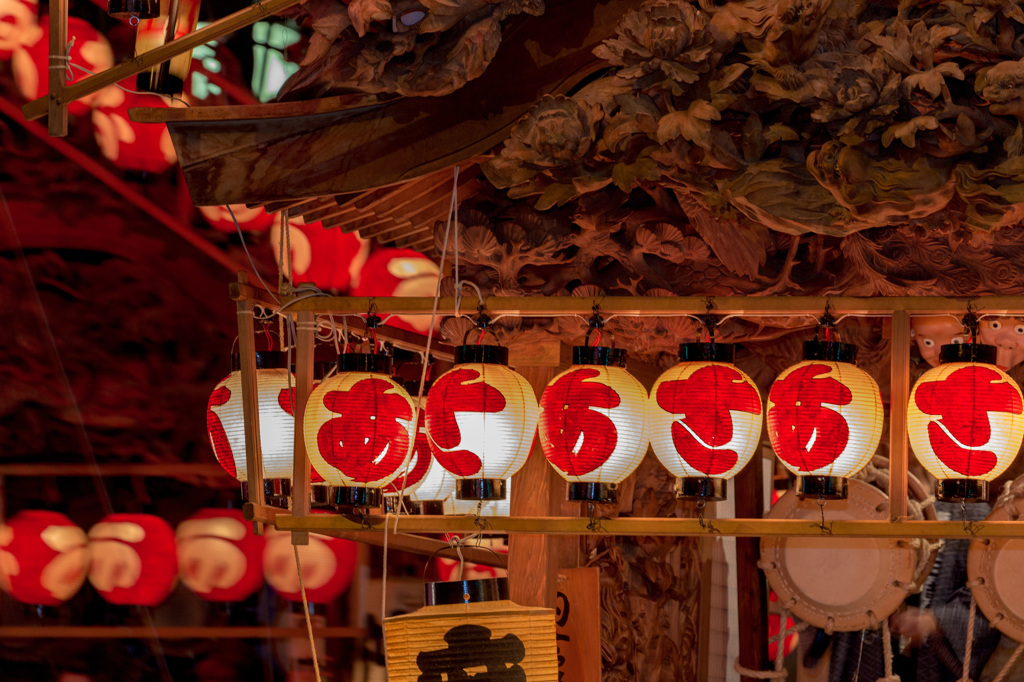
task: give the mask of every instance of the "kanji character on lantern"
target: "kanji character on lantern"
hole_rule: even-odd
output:
[[[240,510],[222,509],[201,509],[180,524],[176,531],[180,576],[187,587],[203,598],[212,601],[242,601],[257,591],[263,584],[262,558],[266,537],[252,533],[251,524],[245,520]]]
[[[301,602],[302,598],[294,547],[297,547],[302,571],[302,584],[305,588],[307,600],[311,603],[328,603],[340,596],[350,585],[354,576],[357,562],[357,544],[350,541],[317,534],[310,534],[308,545],[292,546],[291,533],[278,531],[268,526],[266,536],[266,548],[263,555],[263,573],[267,583],[281,596],[290,601]]]
[[[725,495],[724,481],[736,475],[752,458],[759,446],[762,422],[762,406],[759,392],[751,380],[733,364],[733,346],[728,344],[688,343],[680,346],[680,363],[666,371],[652,387],[649,409],[652,448],[661,463],[679,479],[677,491],[680,497],[722,499]]]
[[[625,371],[626,354],[624,350],[604,347],[578,346],[573,349],[573,367],[555,377],[543,391],[539,405],[538,435],[544,454],[559,474],[569,482],[568,499],[601,502],[615,502],[615,487],[638,467],[648,449],[647,408],[647,392],[639,382]]]
[[[325,228],[319,223],[305,224],[301,218],[294,218],[288,222],[288,236],[291,258],[289,272],[286,264],[278,262],[278,266],[291,280],[292,284],[312,283],[324,291],[338,294],[347,293],[358,279],[370,252],[370,241],[361,238],[357,233],[345,233],[337,228]],[[270,231],[270,241],[275,259],[280,260],[282,233],[279,223],[275,222]]]
[[[174,588],[179,573],[174,530],[161,518],[145,514],[112,514],[105,517],[91,528],[88,534],[92,555],[92,562],[89,573],[89,581],[105,600],[114,604],[148,606],[155,606],[164,601]]]
[[[419,652],[416,661],[421,674],[419,679],[425,682],[440,682],[444,680],[470,679],[471,671],[483,668],[487,679],[493,682],[527,682],[526,671],[519,665],[526,656],[526,649],[522,640],[511,632],[498,639],[491,639],[491,629],[473,624],[452,627],[444,636],[444,640],[448,645],[447,649]]]
[[[86,533],[64,515],[57,512],[37,510],[22,510],[0,527],[0,588],[19,602],[32,605],[57,606],[75,595],[84,583],[88,570],[90,555]]]

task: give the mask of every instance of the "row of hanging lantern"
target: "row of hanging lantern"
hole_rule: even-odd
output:
[[[855,365],[857,347],[838,341],[835,320],[827,307],[813,339],[804,344],[804,360],[782,372],[771,386],[764,410],[758,388],[733,362],[733,346],[715,341],[715,321],[708,308],[704,341],[680,346],[680,362],[657,379],[650,393],[625,370],[626,352],[598,344],[603,323],[596,307],[584,345],[573,348],[573,365],[550,382],[537,401],[529,381],[508,367],[508,349],[480,343],[490,323],[482,311],[478,318],[479,341],[457,347],[455,366],[434,381],[420,410],[404,387],[392,378],[392,357],[379,352],[340,354],[336,372],[317,384],[307,402],[303,431],[314,476],[323,480],[315,499],[337,508],[378,507],[384,495],[403,494],[424,513],[440,513],[453,485],[456,500],[504,500],[508,479],[525,464],[536,434],[547,460],[568,483],[568,499],[599,503],[615,501],[615,487],[636,469],[649,449],[676,479],[680,498],[714,500],[725,496],[725,483],[750,461],[760,445],[763,417],[775,455],[797,476],[799,494],[824,499],[846,497],[846,480],[866,465],[878,448],[884,424],[883,400],[873,378]],[[978,320],[971,312],[964,320],[972,342],[943,347],[944,364],[926,373],[915,386],[908,408],[908,434],[920,462],[940,481],[938,495],[944,499],[984,499],[988,482],[1006,470],[1024,440],[1024,411],[1019,387],[994,363],[994,349],[973,342]],[[280,501],[292,468],[291,373],[262,366],[257,370],[264,465],[269,488]],[[240,398],[235,400],[229,430],[226,387],[241,385],[236,372],[218,386],[210,400],[210,436],[220,461],[236,473],[245,471]]]
[[[269,529],[266,536],[254,535],[239,510],[202,509],[180,523],[176,530],[160,517],[147,514],[110,514],[92,526],[87,533],[62,514],[52,511],[22,510],[0,526],[0,588],[21,603],[55,607],[74,596],[87,579],[99,595],[111,604],[154,607],[166,600],[179,581],[203,599],[218,602],[244,601],[267,583],[284,599],[298,602],[302,599],[290,534]],[[352,582],[357,558],[354,542],[317,535],[299,549],[308,602],[325,603],[337,598]]]

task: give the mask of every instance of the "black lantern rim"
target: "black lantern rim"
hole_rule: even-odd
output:
[[[487,578],[474,580],[435,582],[424,584],[424,601],[427,606],[489,602],[505,600],[509,599],[508,578]]]
[[[996,365],[998,348],[992,345],[977,343],[962,343],[960,344],[946,344],[941,346],[939,358],[940,364],[959,363],[979,363]]]
[[[455,353],[455,365],[472,363],[501,365],[508,366],[509,362],[509,351],[507,347],[494,345],[467,345],[456,346]]]
[[[330,499],[332,506],[341,509],[348,509],[360,507],[377,508],[381,506],[383,494],[380,488],[336,486],[331,491]]]
[[[486,501],[506,500],[506,479],[475,478],[477,479],[458,479],[456,485],[456,499],[461,500]]]
[[[693,500],[720,501],[727,499],[727,490],[725,480],[720,478],[702,477],[681,477],[676,479],[676,498],[683,500]]]
[[[680,344],[679,349],[679,362],[712,362],[733,363],[735,355],[735,345],[727,343],[692,342]]]
[[[107,7],[107,12],[110,17],[121,19],[129,19],[133,17],[137,19],[150,19],[157,18],[160,14],[159,0],[108,0]]]
[[[567,501],[579,501],[592,502],[598,504],[612,504],[616,503],[618,499],[617,492],[617,484],[613,483],[591,482],[570,482],[568,486],[567,495]]]
[[[947,502],[961,502],[971,503],[987,501],[989,494],[989,482],[981,479],[972,479],[961,478],[957,479],[945,479],[937,481],[936,496],[939,500]]]
[[[856,345],[834,341],[829,341],[812,340],[804,342],[803,353],[804,360],[840,362],[855,364],[858,349]]]
[[[574,346],[572,352],[572,364],[577,365],[591,365],[625,367],[628,355],[627,350],[603,346],[585,346]]]
[[[843,477],[816,475],[804,475],[798,477],[797,486],[797,496],[801,499],[819,498],[829,500],[839,500],[848,498],[848,479]]]
[[[382,353],[344,353],[339,356],[338,365],[339,372],[362,372],[392,375],[394,361],[392,356]]]

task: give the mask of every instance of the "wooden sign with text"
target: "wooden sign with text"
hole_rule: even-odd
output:
[[[559,569],[557,580],[556,619],[556,634],[558,649],[558,682],[601,682],[601,622],[599,568],[580,568],[575,569]]]

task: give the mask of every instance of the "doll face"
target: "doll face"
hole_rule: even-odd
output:
[[[911,321],[911,335],[917,345],[922,358],[931,366],[936,367],[939,363],[939,353],[942,345],[964,342],[963,326],[961,322],[952,317],[943,315],[944,316],[929,316],[913,317]]]
[[[998,318],[985,318],[980,321],[980,341],[984,344],[992,345],[997,347],[997,366],[1005,371],[1024,361],[1024,318],[1000,317]]]

